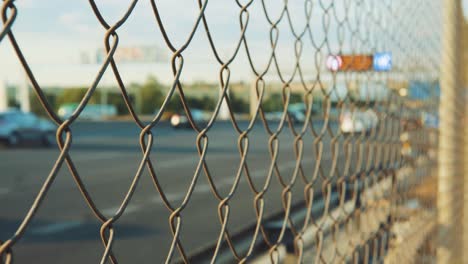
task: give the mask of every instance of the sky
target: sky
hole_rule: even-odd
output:
[[[93,13],[88,1],[74,1],[52,0],[45,1],[29,0],[19,0],[15,2],[18,7],[18,15],[13,27],[13,31],[39,83],[46,85],[89,85],[97,73],[99,64],[82,64],[83,54],[93,59],[98,49],[103,49],[103,39],[105,32]],[[127,22],[118,30],[119,38],[119,47],[128,47],[153,45],[168,58],[171,54],[163,40],[151,9],[149,1],[139,1]],[[206,10],[209,26],[222,59],[227,59],[235,49],[235,41],[239,35],[239,8],[233,0],[210,1]],[[197,15],[198,7],[195,0],[161,0],[156,1],[170,39],[174,42],[174,46],[178,47],[187,39]],[[209,47],[203,30],[197,30],[194,39],[184,54],[185,65],[181,80],[186,81],[208,80],[213,81],[217,80],[220,67]],[[246,33],[256,68],[263,69],[266,64],[270,48],[269,31],[270,27],[262,12],[260,1],[253,1],[250,12],[248,29]],[[124,82],[141,82],[149,75],[154,75],[163,82],[170,83],[172,75],[168,61],[159,63],[119,64]],[[6,37],[0,44],[0,82],[17,83],[24,80],[24,73]],[[287,73],[294,67],[294,38],[289,32],[287,23],[283,22],[278,25],[280,37],[277,49],[282,70]],[[317,46],[327,37],[332,50],[337,50],[338,44],[336,30],[331,30],[327,35],[323,29],[323,11],[318,4],[312,8],[312,27],[314,31],[313,40]],[[130,0],[95,0],[106,20],[111,24],[118,20],[129,5]],[[233,80],[253,79],[253,73],[247,66],[246,53],[242,50],[232,65]],[[292,17],[293,28],[299,31],[305,22],[303,7],[303,1],[289,1],[290,13],[299,14]],[[308,42],[304,44],[302,60],[306,72],[313,72],[315,67],[312,59],[316,48]],[[271,17],[276,17],[279,13],[282,0],[269,0],[267,9]],[[103,84],[114,84],[113,78],[109,69],[102,81]],[[463,0],[464,10],[468,10],[468,0]],[[331,4],[333,0],[322,0],[323,5]],[[336,5],[346,0],[334,0]],[[331,28],[338,26],[332,22]],[[338,12],[337,17],[344,15]]]
[[[97,70],[98,65],[80,65],[81,54],[94,55],[98,49],[102,49],[105,31],[97,21],[87,1],[63,1],[59,0],[45,1],[24,0],[17,2],[20,11],[14,29],[16,36],[38,79],[47,84],[62,83],[79,83],[83,80],[92,80]],[[149,1],[139,1],[128,21],[118,30],[119,38],[119,47],[127,47],[145,45],[153,45],[170,57],[171,53],[164,42],[157,25]],[[211,32],[220,50],[220,55],[226,59],[234,50],[233,40],[237,39],[240,33],[238,20],[239,10],[234,1],[210,1],[206,11]],[[197,1],[189,0],[165,0],[157,2],[167,31],[175,46],[179,47],[187,38],[198,13]],[[216,61],[209,48],[207,40],[202,30],[197,30],[196,36],[184,54],[185,62],[183,78],[191,80],[202,80],[207,79],[216,80],[220,66]],[[248,36],[255,61],[266,64],[266,57],[262,59],[255,54],[264,53],[264,47],[269,45],[268,24],[260,11],[261,3],[257,1],[251,12]],[[127,75],[124,79],[128,81],[141,81],[149,74],[155,75],[164,82],[172,80],[172,73],[167,60],[166,63],[146,64],[122,64],[122,73]],[[11,47],[3,42],[0,46],[0,57],[8,59],[2,60],[0,78],[13,82],[22,76],[21,67],[13,56]],[[116,0],[97,0],[97,4],[103,12],[103,16],[111,23],[115,22],[125,11],[130,1]],[[269,10],[278,13],[281,0],[273,0]],[[300,5],[289,5],[293,12],[303,13]],[[282,56],[282,60],[293,57],[294,52],[289,44],[287,53],[291,56]],[[248,76],[249,72],[238,66],[241,72],[237,76]],[[113,77],[108,73],[103,82],[112,82]],[[301,16],[297,16],[297,25],[306,20]],[[243,62],[237,59],[236,64],[244,64],[246,56],[242,56]],[[291,36],[286,36],[282,38],[290,40]]]

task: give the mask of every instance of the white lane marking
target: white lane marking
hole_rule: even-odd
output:
[[[211,192],[211,187],[206,183],[199,183],[195,188],[194,192],[203,194]],[[170,201],[174,201],[183,199],[187,193],[184,192],[179,192],[175,193],[166,194],[166,198]],[[265,169],[261,169],[255,170],[251,172],[251,177],[253,178],[266,177],[269,170],[269,168]],[[217,188],[224,188],[233,185],[233,178],[222,178],[217,184]],[[280,171],[283,171],[289,169],[295,168],[296,165],[296,161],[291,161],[286,163],[280,164]],[[156,197],[150,200],[153,203],[162,204],[162,200],[160,197]],[[303,159],[303,162],[310,162],[316,159],[311,158]]]
[[[194,191],[197,193],[205,193],[210,191],[211,189],[209,185],[207,184],[201,184],[197,186],[196,186]]]
[[[114,159],[119,158],[130,156],[128,153],[120,153],[110,152],[86,153],[88,152],[75,153],[71,152],[71,157],[73,161],[80,162],[86,162],[102,160],[110,159],[110,160]]]
[[[83,222],[79,221],[71,221],[67,222],[64,222],[51,224],[38,227],[31,230],[31,233],[35,235],[49,235],[51,234],[63,232],[77,227],[83,224]]]
[[[166,194],[166,198],[171,202],[181,200],[185,197],[186,193],[184,192],[178,192]],[[194,192],[203,194],[211,192],[211,187],[206,183],[199,183],[195,188]],[[227,187],[233,184],[233,178],[224,178],[219,181],[217,187],[220,188]],[[266,177],[267,172],[268,173],[269,169],[260,169],[251,172],[251,176],[254,178],[262,177],[262,176]],[[280,166],[280,171],[288,169],[295,168],[296,161],[290,161]],[[150,201],[151,203],[162,204],[162,200],[159,196],[151,199]],[[308,158],[310,159],[303,159],[303,162],[308,162],[316,159]]]
[[[250,176],[253,178],[266,177],[270,169],[270,163],[268,163],[267,168],[263,169],[259,169],[257,170],[251,171]],[[291,161],[284,163],[278,162],[279,170],[282,171],[295,168],[296,166],[297,161]],[[232,178],[222,178],[224,179],[220,180],[219,185],[223,187],[227,185],[232,185],[234,179]],[[310,158],[305,158],[307,159],[302,159],[302,164],[305,162],[311,162],[315,160],[316,159]]]
[[[284,163],[282,163],[277,161],[277,165],[278,165],[280,171],[285,171],[283,170],[291,169],[296,167],[297,161],[295,160]],[[264,169],[256,170],[252,173],[252,177],[255,178],[262,177],[260,176],[264,176],[266,177],[270,169],[270,163],[268,163],[268,168]],[[316,159],[310,158],[303,158],[301,164],[304,164],[304,162],[311,162],[315,160]]]
[[[185,163],[192,162],[195,157],[190,157],[190,158],[168,161],[165,163],[160,163],[158,167],[162,167],[163,164],[167,164],[164,167],[167,167],[179,166]],[[166,198],[171,202],[182,200],[186,194],[185,192],[166,193]],[[194,192],[204,194],[211,192],[211,187],[206,183],[200,183],[195,187]],[[269,164],[268,168],[255,170],[251,172],[251,177],[256,178],[265,177],[269,171]],[[288,162],[283,163],[279,162],[279,170],[282,171],[296,167],[296,162],[297,161],[293,160]],[[219,181],[217,187],[221,188],[233,185],[233,178],[224,178]],[[148,203],[143,203],[139,206],[135,206],[129,210],[128,207],[124,213],[134,212],[146,207]],[[158,196],[159,197],[154,197],[149,200],[149,203],[155,204],[163,204],[162,199]],[[115,214],[118,208],[112,208],[101,211],[107,215],[107,213],[111,214]],[[301,162],[311,162],[315,160],[314,158],[304,158]]]
[[[162,161],[164,160],[154,159],[153,161],[153,165],[155,165],[155,168],[163,169],[172,168],[177,166],[178,167],[182,165],[191,164],[191,163],[195,166],[197,165],[199,161],[199,157],[197,156],[191,156],[186,158],[178,159],[174,159],[168,160]]]
[[[168,202],[172,202],[176,201],[181,200],[185,197],[185,193],[179,192],[175,193],[172,193],[166,194],[166,199],[170,201]],[[150,201],[151,203],[162,204],[163,202],[162,197],[161,199],[159,195],[158,197],[151,198]]]
[[[0,195],[6,195],[10,193],[12,191],[8,188],[0,188]]]
[[[124,211],[124,214],[129,214],[133,213],[137,211],[141,208],[141,206],[132,204],[127,206]],[[104,215],[109,216],[114,216],[117,212],[119,208],[120,207],[111,207],[113,208],[108,208],[101,211]]]

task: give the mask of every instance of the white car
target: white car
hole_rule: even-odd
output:
[[[7,144],[9,146],[14,146],[25,140],[40,140],[43,144],[48,146],[54,144],[55,140],[55,133],[57,126],[49,120],[37,117],[37,116],[31,113],[27,113],[16,110],[10,110],[12,111],[0,112],[0,140]]]
[[[351,112],[352,111],[345,111],[341,114],[340,119],[340,128],[343,134],[348,134],[365,132],[369,132],[378,125],[378,117],[376,113],[372,110],[369,109],[365,111],[360,111],[356,110]]]

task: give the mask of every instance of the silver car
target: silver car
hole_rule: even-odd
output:
[[[0,112],[0,140],[8,146],[16,146],[24,140],[39,140],[43,145],[50,146],[55,142],[55,132],[57,128],[55,124],[46,119],[37,117],[37,116],[31,113],[27,113],[16,110],[12,110],[4,112]]]
[[[378,125],[378,116],[373,110],[369,109],[365,111],[354,110],[354,111],[345,110],[340,117],[340,128],[343,134],[349,134],[365,132],[367,133],[369,132]]]

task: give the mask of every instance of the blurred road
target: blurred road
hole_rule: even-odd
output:
[[[14,247],[15,263],[99,263],[104,250],[99,234],[100,224],[85,203],[68,170],[64,165],[23,238]],[[138,141],[139,129],[133,122],[83,122],[72,125],[73,143],[70,154],[89,192],[100,210],[109,217],[114,214],[124,197],[135,174],[142,155]],[[163,263],[172,239],[168,221],[170,212],[164,205],[151,180],[149,173],[144,171],[135,193],[125,212],[115,225],[116,241],[112,249],[121,263]],[[45,149],[32,143],[13,149],[0,149],[0,240],[6,240],[12,236],[24,217],[58,156],[56,148]],[[178,207],[185,195],[198,162],[198,156],[195,145],[196,133],[189,129],[174,130],[165,122],[153,129],[155,140],[151,155],[158,178],[173,206]],[[217,214],[218,201],[210,190],[203,170],[196,184],[195,191],[187,206],[182,212],[182,228],[180,237],[186,251],[190,252],[204,247],[217,239],[221,227]],[[218,122],[208,133],[209,140],[207,162],[212,176],[222,195],[226,195],[232,185],[240,160],[237,144],[238,135],[229,122]],[[249,138],[249,150],[247,162],[257,189],[261,189],[265,181],[270,163],[267,134],[261,123],[257,123]],[[255,222],[254,196],[244,176],[230,203],[231,209],[228,227],[232,232]],[[286,182],[291,179],[296,162],[294,151],[294,138],[289,128],[285,127],[279,137],[280,149],[278,160],[282,176]],[[275,176],[265,197],[265,210],[267,215],[281,211],[281,185]],[[305,175],[308,179],[312,178],[315,161],[314,137],[309,128],[304,141],[304,155],[302,163]],[[329,173],[331,155],[329,134],[322,139],[324,152],[322,164],[325,174]],[[293,203],[303,199],[303,182],[299,177],[293,189]],[[324,124],[318,121],[314,125],[318,128]],[[331,128],[336,131],[337,127],[334,123]]]

